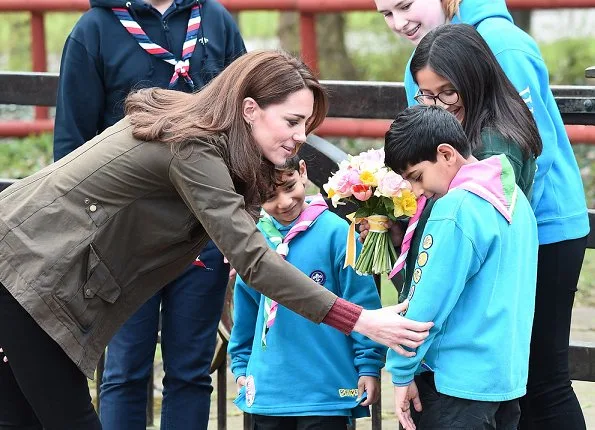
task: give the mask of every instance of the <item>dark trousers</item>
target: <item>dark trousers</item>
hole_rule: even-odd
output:
[[[4,287],[0,283],[0,344],[9,360],[8,364],[0,361],[0,430],[92,430],[101,430],[101,426],[92,404],[86,378],[60,347],[37,324]]]
[[[435,385],[433,372],[425,372],[415,377],[415,381],[418,388],[423,409],[420,414],[411,407],[412,417],[417,427],[422,430],[449,430],[454,429],[477,430],[516,430],[520,415],[518,400],[513,400],[501,402],[493,402],[469,400],[438,393]]]
[[[210,373],[210,367],[215,348],[217,328],[221,316],[230,267],[223,262],[223,256],[213,243],[209,243],[200,253],[200,258],[206,267],[191,266],[180,276],[166,286],[144,304],[124,325],[111,340],[108,346],[102,384],[100,414],[102,424],[105,430],[138,430],[146,428],[147,389],[155,353],[160,313],[162,318],[161,333],[161,346],[165,375],[163,381],[163,396],[161,412],[161,430],[181,430],[206,429],[208,425],[212,387]]]
[[[535,429],[544,430],[555,429],[582,430],[586,429],[584,417],[570,381],[568,360],[569,340],[572,308],[587,241],[586,237],[579,239],[539,246],[536,301],[530,355],[527,394],[521,401],[521,420],[519,428],[523,430]]]
[[[254,414],[252,417],[252,429],[255,430],[346,430],[348,419],[344,416],[267,416]]]

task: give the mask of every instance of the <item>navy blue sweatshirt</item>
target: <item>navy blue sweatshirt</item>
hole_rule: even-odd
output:
[[[91,9],[80,18],[66,41],[62,56],[56,111],[54,139],[54,159],[58,160],[124,117],[124,99],[131,90],[147,87],[168,87],[175,67],[146,52],[127,31],[115,16],[111,8],[129,5],[128,10],[152,41],[180,58],[185,37],[191,8],[198,0],[174,0],[169,8],[162,14],[143,0],[90,0]],[[216,0],[199,0],[201,5],[201,25],[195,50],[190,60],[190,73],[196,88],[201,88],[246,50],[238,29],[229,12]],[[180,78],[174,89],[188,92],[192,89]]]

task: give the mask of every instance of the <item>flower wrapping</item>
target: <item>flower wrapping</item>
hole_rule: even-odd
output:
[[[386,224],[388,220],[394,221],[411,217],[416,211],[417,203],[410,184],[399,175],[384,164],[384,149],[373,149],[354,156],[350,156],[339,164],[339,170],[332,175],[323,187],[334,207],[347,201],[355,203],[358,209],[347,217],[351,220],[348,236],[345,263],[344,267],[351,266],[360,274],[377,274],[388,273],[397,259],[397,255],[387,230]],[[359,256],[355,259],[355,226],[364,219],[368,221],[370,228]]]

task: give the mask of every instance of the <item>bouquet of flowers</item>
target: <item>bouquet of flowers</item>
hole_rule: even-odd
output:
[[[348,216],[351,222],[347,244],[346,257],[344,267],[351,266],[360,274],[375,274],[388,273],[397,259],[397,255],[385,225],[389,219],[394,221],[411,217],[416,211],[417,203],[408,181],[384,165],[384,149],[373,149],[348,158],[339,164],[339,170],[332,175],[323,187],[334,207],[347,201],[353,201],[358,207],[357,211]],[[368,221],[370,228],[359,256],[355,262],[355,226],[364,219]]]

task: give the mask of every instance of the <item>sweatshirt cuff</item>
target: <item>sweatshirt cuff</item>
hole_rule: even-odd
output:
[[[234,376],[234,379],[236,383],[238,379],[243,376],[246,377],[246,375],[245,368],[243,371],[233,372]]]
[[[354,327],[362,312],[363,308],[359,306],[341,298],[337,298],[332,307],[322,321],[324,323],[348,335],[352,332]]]
[[[392,381],[393,385],[398,386],[406,386],[410,384],[414,381],[414,375],[398,375],[392,374]]]
[[[370,365],[362,365],[364,366],[359,366],[357,369],[359,377],[360,376],[370,376],[379,377],[380,375],[380,369],[378,366]]]

